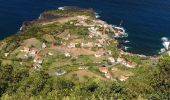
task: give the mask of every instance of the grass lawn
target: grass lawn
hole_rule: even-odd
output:
[[[37,39],[35,38],[32,38],[24,40],[22,45],[26,47],[31,47],[32,46],[36,48],[41,48],[42,43]]]
[[[99,80],[106,80],[106,79],[88,70],[79,70],[75,71],[68,73],[65,77],[69,79],[72,79],[82,82],[88,79],[89,78],[95,78]]]
[[[119,68],[114,67],[114,69],[113,67],[111,72],[113,73],[113,77],[117,78],[121,76],[126,76],[127,77],[134,76],[134,73],[130,72],[132,71],[117,69]]]
[[[2,66],[12,65],[14,63],[10,60],[2,60],[2,64],[1,62]]]

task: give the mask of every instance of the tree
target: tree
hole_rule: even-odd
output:
[[[0,97],[4,92],[5,94],[5,92],[9,85],[8,84],[11,80],[12,75],[11,74],[13,70],[13,67],[11,66],[2,66],[4,67],[0,66]]]
[[[170,74],[170,57],[168,56],[162,56],[164,57],[160,58],[157,66],[158,68],[157,72],[156,70],[153,76],[153,78],[151,84],[154,88],[155,90],[162,94],[162,98],[166,99],[164,98],[168,99],[169,96],[170,98],[170,76],[169,78]]]

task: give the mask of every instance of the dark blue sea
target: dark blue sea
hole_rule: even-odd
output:
[[[124,46],[129,47],[128,50],[129,52],[148,55],[153,55],[158,54],[158,53],[163,46],[162,43],[161,38],[164,37],[170,38],[170,0],[0,0],[0,39],[2,39],[6,37],[16,33],[19,29],[23,21],[27,21],[35,19],[39,17],[39,14],[46,10],[50,10],[55,9],[62,6],[76,6],[84,8],[93,8],[101,17],[99,18],[105,21],[106,21],[110,24],[117,25],[119,25],[120,21],[123,20],[123,25],[122,25],[126,30],[129,35],[127,38],[122,39],[122,41],[129,40],[127,41],[131,41],[127,43],[123,43]]]

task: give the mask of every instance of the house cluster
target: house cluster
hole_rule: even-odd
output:
[[[90,27],[88,28],[89,32],[89,37],[91,38],[98,37],[99,39],[99,37],[106,40],[109,39],[107,34],[105,34],[105,29],[104,27],[103,31],[99,31],[99,28],[97,27]]]
[[[31,48],[31,49],[27,47],[25,47],[21,50],[20,51],[24,53],[26,54],[24,54],[25,58],[32,57],[33,58],[33,62],[34,62],[33,66],[36,70],[36,68],[41,68],[41,65],[43,61],[42,57],[39,55],[38,54],[40,50],[35,48]]]
[[[77,20],[78,22],[74,25],[77,26],[88,26],[90,25],[86,23],[86,21],[88,18],[88,16],[77,16]]]
[[[95,46],[99,47],[99,48],[104,46],[104,45],[106,41],[105,39],[97,39],[96,44],[95,42]]]
[[[134,67],[138,65],[137,64],[133,62],[129,62],[127,61],[123,58],[120,57],[117,59],[117,63],[119,63],[129,68],[136,68]]]
[[[75,48],[78,43],[71,43],[66,47],[71,48]]]
[[[104,66],[100,66],[102,67],[99,67],[99,71],[104,74],[107,79],[112,79],[112,73],[114,72],[110,72],[113,71],[115,71],[115,68],[110,69],[112,70],[110,71],[109,71],[108,67]],[[116,78],[121,81],[125,81],[130,77],[128,76],[121,75]]]
[[[104,73],[104,74],[107,79],[111,79],[112,77],[112,73],[110,72],[109,71],[108,67],[104,66],[100,66],[102,67],[99,67],[99,71],[102,73]]]
[[[89,27],[90,34],[91,33],[93,33],[88,36],[91,38],[92,38],[92,37],[97,35],[97,37],[100,33],[99,34],[96,30],[98,29],[94,27],[98,27],[106,29],[106,31],[110,31],[114,32],[114,37],[125,37],[129,35],[126,33],[124,28],[122,27],[115,26],[111,25],[109,25],[105,22],[101,20],[92,20],[92,23],[86,23],[86,20],[90,17],[86,16],[77,16],[77,20],[78,22],[74,25],[79,26],[84,26]],[[93,34],[94,33],[96,34]]]
[[[86,43],[81,43],[81,47],[91,47],[89,48],[94,47],[94,43],[92,42],[88,42]]]
[[[114,36],[117,37],[125,37],[129,35],[126,33],[124,28],[122,27],[115,26],[109,25],[103,21],[99,20],[93,20],[93,24],[95,24],[92,26],[97,26],[105,29],[105,31],[110,31],[114,32]]]
[[[100,37],[98,36],[102,37],[102,32],[98,31],[98,28],[96,27],[90,27],[88,28],[89,32],[89,37],[91,38],[96,37]]]
[[[34,48],[23,47],[23,49],[19,50],[24,53],[25,58],[31,57],[32,59],[33,57],[33,62],[34,62],[33,66],[35,69],[43,67],[41,65],[43,62],[43,58],[40,54],[39,56],[39,53],[41,50],[46,48],[47,47],[45,43],[42,43],[42,49],[38,49]],[[49,52],[48,51],[48,55],[53,55],[53,53]]]
[[[105,39],[98,39],[94,42],[81,43],[81,47],[90,47],[88,48],[95,47],[102,48],[103,47],[105,43]]]
[[[33,48],[31,49],[27,47],[25,47],[21,50],[20,51],[26,54],[23,56],[27,57],[32,56],[30,57],[35,57],[36,55],[39,51],[38,49]]]

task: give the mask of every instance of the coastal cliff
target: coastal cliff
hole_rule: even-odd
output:
[[[19,99],[23,100],[28,99],[41,99],[48,100],[68,99],[91,99],[129,99],[167,98],[169,92],[168,88],[170,79],[167,77],[169,74],[169,65],[170,57],[166,54],[158,58],[143,56],[125,52],[118,47],[119,43],[116,39],[126,34],[121,27],[114,27],[101,20],[96,18],[95,12],[91,9],[85,9],[65,7],[65,8],[59,10],[47,11],[41,14],[39,19],[28,22],[24,22],[20,32],[12,36],[6,38],[0,41],[0,65],[1,63],[0,72],[0,95],[2,99],[12,100]],[[162,81],[166,84],[160,85]],[[161,89],[165,90],[163,93]]]

